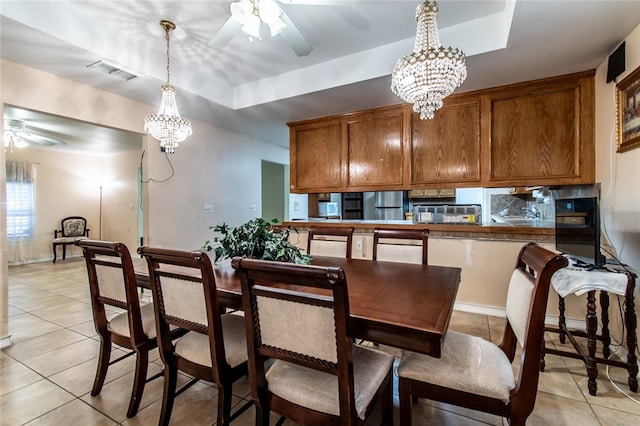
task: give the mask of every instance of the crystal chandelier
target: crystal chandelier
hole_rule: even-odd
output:
[[[232,15],[241,26],[242,30],[249,35],[257,39],[261,39],[261,22],[267,23],[272,37],[278,34],[287,26],[280,17],[282,12],[279,6],[272,0],[241,0],[230,4],[230,10]]]
[[[442,107],[444,98],[449,95],[465,81],[467,74],[464,53],[457,48],[449,47],[445,49],[440,43],[436,20],[438,9],[436,1],[425,0],[424,4],[418,6],[416,11],[417,31],[413,51],[410,55],[406,55],[397,61],[392,70],[391,91],[405,101],[413,104],[413,110],[420,113],[420,119],[430,119],[434,117],[434,111]]]
[[[9,152],[13,153],[14,148],[24,148],[29,145],[23,138],[30,136],[25,129],[26,128],[25,123],[19,120],[11,119],[4,119],[4,142],[5,152],[9,148]]]
[[[166,53],[167,59],[167,82],[162,87],[162,97],[160,107],[157,114],[150,114],[146,116],[145,121],[144,130],[156,139],[160,141],[160,146],[164,149],[166,153],[174,153],[179,144],[192,134],[191,123],[189,119],[183,118],[179,114],[175,98],[175,88],[169,84],[170,76],[169,32],[176,28],[175,24],[165,20],[161,20],[160,25],[164,29],[167,49]]]

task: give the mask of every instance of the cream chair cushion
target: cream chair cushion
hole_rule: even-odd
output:
[[[319,239],[315,239],[310,242],[310,254],[312,255],[344,258],[346,255],[347,242],[345,237],[335,236],[330,237],[320,237]]]
[[[512,274],[508,290],[506,306],[507,317],[516,336],[521,347],[523,347],[525,339],[531,305],[532,301],[534,284],[519,270],[515,269]]]
[[[140,306],[142,326],[144,333],[151,339],[156,338],[156,332],[154,308],[152,303],[148,303]],[[124,312],[114,317],[108,324],[108,329],[113,333],[125,336],[130,337],[130,332],[127,312]]]
[[[244,319],[242,316],[231,314],[225,314],[221,316],[225,353],[227,362],[232,368],[242,363],[247,361],[247,345]],[[195,363],[212,367],[211,355],[208,335],[192,331],[177,340],[175,344],[175,350],[176,354]]]
[[[404,263],[422,264],[422,252],[423,250],[422,245],[398,244],[385,244],[379,243],[377,247],[377,261],[388,261]]]
[[[500,399],[506,403],[510,402],[510,392],[515,386],[514,375],[510,361],[498,346],[481,338],[448,330],[442,350],[441,358],[405,351],[398,367],[398,376],[433,384],[446,388],[450,388]]]
[[[269,390],[275,395],[299,405],[321,412],[339,415],[340,413],[337,376],[288,362],[276,360],[266,374]],[[374,349],[353,345],[354,389],[356,412],[361,419],[365,418],[366,410],[389,371],[394,359],[392,355]]]

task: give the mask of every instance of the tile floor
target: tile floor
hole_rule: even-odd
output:
[[[93,397],[89,394],[94,376],[99,346],[93,326],[85,267],[82,258],[73,258],[53,264],[46,263],[9,267],[9,327],[14,345],[0,352],[0,425],[115,425],[157,425],[162,394],[162,378],[147,383],[139,412],[133,419],[127,419],[125,414],[133,375],[133,357],[111,366],[101,395]],[[616,386],[628,393],[624,369],[610,368],[610,374],[616,385],[608,381],[606,368],[600,368],[597,397],[590,396],[587,391],[585,369],[580,361],[548,355],[546,372],[542,373],[534,412],[529,418],[528,425],[640,425],[640,394],[631,394],[635,401],[616,390]],[[171,420],[173,424],[213,425],[215,421],[217,392],[215,386],[200,382],[177,398]],[[420,399],[414,407],[414,425],[504,425],[501,418]],[[454,312],[450,328],[498,341],[503,319],[461,312]],[[247,380],[234,387],[235,406],[250,398]],[[232,423],[239,426],[253,424],[254,411],[252,407]],[[149,376],[161,370],[162,365],[157,353],[152,357]],[[547,345],[559,345],[556,334],[549,334]],[[397,425],[397,395],[394,402]]]

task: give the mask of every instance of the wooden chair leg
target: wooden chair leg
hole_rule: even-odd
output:
[[[130,401],[127,413],[128,418],[134,417],[137,413],[142,397],[145,385],[148,366],[148,350],[136,350],[136,363],[134,377],[134,381],[131,394]]]
[[[52,245],[53,249],[53,263],[57,262],[56,261],[57,251],[57,246],[54,244]]]
[[[384,426],[393,425],[393,390],[392,392],[393,378],[391,373],[388,377],[388,385],[386,385],[381,397],[381,406],[382,410],[381,417],[381,425]]]
[[[100,351],[96,373],[93,386],[91,393],[91,396],[95,396],[100,393],[105,380],[109,365],[110,359],[111,350],[112,346],[110,338],[101,336]]]
[[[159,421],[159,425],[168,426],[169,424],[173,404],[175,397],[177,378],[177,369],[175,365],[168,365],[166,364],[164,370],[164,385],[162,406]]]
[[[262,404],[260,403],[256,403],[255,406],[255,410],[256,414],[255,423],[256,426],[269,426],[270,411],[264,409]]]
[[[218,398],[217,425],[229,426],[230,422],[231,409],[232,391],[232,383],[229,381],[225,381],[220,385],[218,387]]]
[[[66,259],[66,244],[63,244],[62,246],[63,250],[63,254],[62,258],[63,260]]]
[[[400,426],[411,426],[411,412],[412,398],[410,392],[410,385],[409,380],[405,379],[399,378],[399,400],[400,422]]]

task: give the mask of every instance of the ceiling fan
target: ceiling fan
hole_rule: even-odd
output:
[[[338,0],[240,0],[230,3],[231,16],[210,41],[209,45],[220,48],[226,46],[235,35],[241,30],[248,34],[252,38],[261,39],[263,23],[267,25],[271,36],[280,34],[298,56],[308,56],[314,48],[277,3],[300,5],[325,5],[330,6],[344,19],[356,29],[365,29],[369,27],[369,22],[352,7]]]
[[[65,142],[51,137],[27,131],[27,125],[23,120],[4,118],[4,147],[12,152],[14,148],[22,148],[26,147],[30,144],[35,144],[43,146],[65,145]]]

